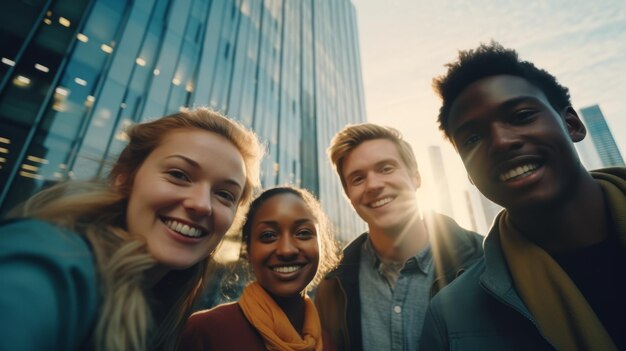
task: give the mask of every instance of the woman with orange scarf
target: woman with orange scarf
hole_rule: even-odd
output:
[[[277,187],[265,191],[252,202],[242,232],[242,240],[248,260],[256,279],[245,288],[239,302],[220,305],[212,309],[195,313],[186,324],[179,346],[180,350],[308,350],[313,351],[336,350],[322,329],[316,307],[305,293],[314,285],[338,262],[337,247],[330,231],[330,225],[317,200],[306,190],[290,187]]]

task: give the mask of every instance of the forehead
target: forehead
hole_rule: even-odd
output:
[[[243,186],[246,173],[244,159],[237,147],[226,138],[216,133],[200,129],[177,129],[169,132],[165,135],[157,146],[148,157],[155,160],[169,157],[173,155],[179,155],[191,160],[205,171],[213,175],[226,177],[235,180]]]
[[[531,97],[550,105],[544,93],[538,88],[525,79],[517,76],[507,75],[497,75],[478,80],[467,86],[454,101],[451,105],[448,123],[448,129],[451,135],[455,129],[468,118],[477,117],[476,114],[480,114],[485,112],[490,109],[496,108],[509,101],[523,97]]]
[[[346,175],[356,170],[370,167],[385,160],[395,160],[403,164],[398,148],[395,143],[387,139],[375,139],[365,141],[349,152],[345,158],[343,164],[343,173]]]
[[[294,220],[303,219],[309,219],[314,220],[314,215],[312,210],[308,206],[303,199],[296,195],[291,193],[281,193],[273,196],[266,200],[259,208],[255,216],[254,221],[256,223],[264,221],[280,219],[290,219]]]
[[[183,148],[187,145],[193,145],[200,144],[225,146],[229,149],[234,148],[237,153],[239,153],[238,149],[227,139],[223,136],[213,132],[201,129],[189,128],[179,128],[166,132],[155,149],[172,148]]]

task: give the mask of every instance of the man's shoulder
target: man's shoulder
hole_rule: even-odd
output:
[[[464,240],[482,243],[484,236],[460,226],[453,218],[443,214],[433,212],[429,217],[430,219],[429,224],[434,226],[434,229],[437,235],[442,236],[448,236],[454,240]]]
[[[352,273],[358,267],[360,262],[361,252],[363,244],[368,238],[368,233],[366,232],[358,236],[346,245],[343,251],[343,256],[337,267],[330,272],[325,276],[325,279],[334,278],[347,273]]]
[[[346,257],[351,258],[356,255],[360,255],[361,250],[364,243],[367,239],[369,234],[366,232],[359,235],[351,241],[344,247],[343,252],[344,256],[342,262],[346,260]]]
[[[455,306],[472,304],[477,297],[482,296],[483,291],[480,285],[480,278],[485,269],[485,262],[484,258],[480,258],[476,263],[436,294],[431,301],[432,305],[449,307],[453,310],[457,307]]]
[[[478,259],[483,256],[483,242],[485,237],[475,232],[466,229],[462,227],[453,219],[447,216],[437,213],[433,213],[428,220],[427,225],[433,228],[433,236],[431,240],[431,244],[433,248],[433,254],[443,266],[439,267],[447,274],[450,269],[455,271],[461,268],[466,268]]]

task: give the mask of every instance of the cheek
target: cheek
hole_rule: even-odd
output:
[[[321,247],[318,242],[314,242],[307,250],[308,254],[310,260],[314,263],[316,270],[320,263],[321,256],[320,255]]]
[[[225,234],[229,230],[233,223],[235,219],[236,213],[236,208],[227,207],[223,205],[216,205],[214,208],[214,220],[216,228],[221,234]]]
[[[253,276],[255,280],[262,282],[266,281],[265,277],[263,261],[257,256],[255,258],[251,257],[249,261],[251,271]],[[258,252],[257,255],[259,254]]]
[[[141,216],[141,211],[139,207],[139,203],[136,201],[137,197],[131,192],[126,210],[126,215],[125,213],[127,230],[131,232],[135,232],[139,224],[139,223],[144,216]]]
[[[480,162],[479,151],[480,147],[476,146],[467,151],[462,157],[462,160],[465,167],[468,171],[474,166],[478,163]]]

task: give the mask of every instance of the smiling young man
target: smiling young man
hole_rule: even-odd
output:
[[[485,196],[505,208],[498,216],[484,243],[486,257],[432,300],[426,319],[422,337],[423,345],[430,350],[609,350],[626,349],[626,254],[626,168],[612,168],[589,172],[582,166],[573,144],[585,138],[586,129],[571,105],[568,89],[560,85],[553,76],[529,62],[519,60],[517,53],[494,42],[460,53],[458,61],[448,65],[447,75],[434,79],[434,86],[443,100],[439,118],[440,128],[458,151],[471,180]]]
[[[422,217],[415,193],[422,183],[413,151],[397,130],[369,123],[346,126],[335,136],[329,148],[329,155],[342,183],[344,191],[356,212],[368,224],[368,231],[355,239],[344,250],[344,257],[338,268],[327,275],[318,287],[315,300],[323,327],[332,333],[333,343],[341,350],[416,350],[419,346],[419,337],[428,302],[434,294],[482,256],[482,236],[459,227],[451,218],[433,213]]]

